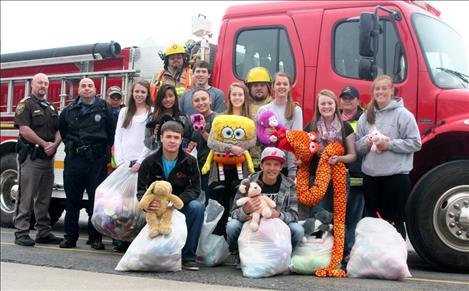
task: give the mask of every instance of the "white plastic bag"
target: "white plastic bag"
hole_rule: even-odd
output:
[[[115,269],[118,271],[155,271],[160,272],[173,271],[177,271],[181,270],[181,251],[186,242],[187,236],[187,227],[185,221],[185,216],[177,210],[173,210],[172,221],[172,232],[168,235],[160,235],[152,239],[150,238],[148,224],[144,227],[133,241],[124,255],[119,262]]]
[[[291,233],[289,227],[281,220],[277,218],[269,219],[261,218],[259,229],[254,233],[250,228],[248,222],[244,224],[238,239],[239,252],[243,276],[251,278],[257,278],[273,276],[288,271],[289,267],[292,250],[291,239]]]
[[[228,244],[223,236],[215,235],[212,233],[221,217],[225,208],[218,203],[218,202],[210,198],[204,214],[204,222],[199,239],[198,247],[196,252],[197,262],[198,262],[207,266],[215,266],[223,263],[230,254]]]
[[[314,274],[318,270],[327,267],[330,263],[332,253],[333,241],[333,237],[328,231],[323,237],[319,239],[315,237],[308,237],[306,241],[300,243],[295,249],[292,255],[290,269],[293,272],[301,274]]]
[[[402,237],[393,226],[383,219],[367,217],[359,221],[356,230],[356,236],[355,243],[351,250],[350,259],[347,266],[347,272],[349,277],[360,277],[377,278],[395,280],[411,277],[407,264],[407,248],[406,243]]]
[[[112,238],[125,241],[132,241],[145,224],[145,217],[143,212],[139,207],[138,201],[136,197],[138,173],[132,173],[130,169],[126,164],[122,164],[107,177],[97,188],[95,192],[95,198],[93,215],[91,221],[97,231]]]

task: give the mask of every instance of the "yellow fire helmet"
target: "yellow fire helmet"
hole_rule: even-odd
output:
[[[272,80],[269,72],[266,68],[262,67],[255,67],[251,69],[248,71],[245,82],[246,84],[250,83],[261,82],[266,82],[270,83]]]
[[[165,51],[165,56],[168,56],[176,54],[185,54],[186,52],[184,46],[176,43],[173,43],[167,47]]]

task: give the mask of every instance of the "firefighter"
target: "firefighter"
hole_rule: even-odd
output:
[[[107,176],[106,168],[108,148],[113,145],[115,130],[115,122],[111,106],[102,99],[96,97],[96,89],[93,81],[87,78],[80,80],[77,99],[62,111],[59,118],[59,129],[65,145],[66,156],[64,162],[64,186],[66,197],[66,211],[64,228],[65,238],[60,244],[61,248],[74,248],[79,235],[78,223],[84,189],[88,195],[88,207],[87,212],[89,216],[88,225],[89,242],[94,249],[104,249],[102,242],[102,235],[96,231],[91,222],[93,212],[95,192],[96,188]]]
[[[51,233],[51,220],[48,212],[54,181],[54,156],[61,139],[58,129],[58,113],[57,108],[45,99],[49,84],[48,78],[45,74],[39,73],[34,76],[31,83],[31,96],[23,99],[17,106],[15,116],[15,126],[19,128],[19,139],[17,145],[19,167],[20,185],[19,197],[16,201],[14,218],[15,234],[15,244],[23,246],[33,246],[37,243],[58,244],[63,240]],[[33,209],[36,221],[37,238],[33,241],[29,235],[30,219]]]
[[[248,87],[250,96],[249,101],[249,110],[252,116],[254,121],[260,107],[271,102],[272,101],[271,94],[271,84],[272,80],[269,72],[266,68],[262,67],[254,67],[248,71],[245,81],[245,85]]]
[[[169,84],[175,86],[178,96],[182,96],[185,90],[190,88],[191,84],[191,72],[189,64],[189,56],[184,46],[176,43],[173,43],[167,47],[163,55],[160,55],[164,61],[164,69],[159,72],[151,82],[150,91],[153,102],[155,102],[158,89],[162,84]]]

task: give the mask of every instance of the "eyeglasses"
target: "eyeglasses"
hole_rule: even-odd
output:
[[[352,100],[356,98],[358,98],[351,95],[344,95],[340,97],[341,99],[346,100]]]
[[[110,98],[110,99],[115,100],[121,100],[122,98],[122,96],[118,94],[113,94],[115,95],[111,95]]]

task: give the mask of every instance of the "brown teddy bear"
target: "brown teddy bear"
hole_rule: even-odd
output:
[[[261,185],[264,184],[260,181],[254,182],[250,182],[247,178],[241,182],[239,189],[240,193],[245,193],[247,197],[240,198],[236,202],[237,206],[242,206],[250,200],[256,197],[259,197],[261,201],[261,204],[258,210],[251,213],[252,218],[250,222],[250,227],[252,231],[257,231],[259,227],[259,224],[261,216],[269,219],[272,215],[272,209],[276,207],[276,203],[270,198],[266,196],[261,195],[262,190]]]
[[[172,208],[167,208],[170,201],[176,209],[180,209],[184,206],[183,201],[177,196],[172,193],[172,187],[170,183],[166,181],[154,181],[147,190],[139,203],[139,207],[144,210],[148,208],[151,202],[156,201],[160,201],[160,207],[155,213],[146,213],[146,221],[150,228],[149,235],[152,239],[153,238],[160,234],[166,235],[170,233],[171,231]]]

